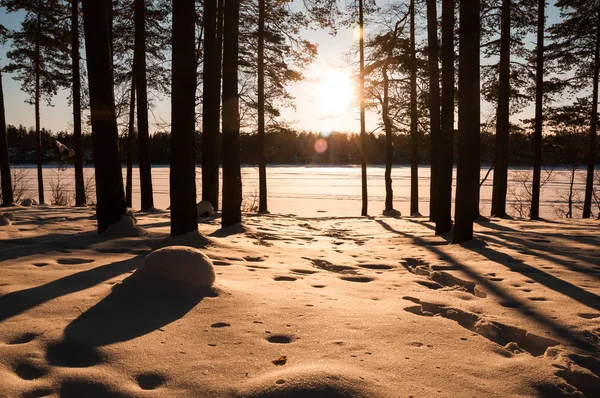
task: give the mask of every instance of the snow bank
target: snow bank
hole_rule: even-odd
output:
[[[202,201],[197,204],[197,216],[199,217],[206,216],[211,217],[213,214],[214,209],[211,203],[207,201]]]
[[[191,247],[183,246],[169,246],[155,251],[149,254],[144,260],[142,264],[137,270],[133,276],[137,279],[155,279],[159,278],[188,285],[204,287],[209,287],[213,285],[215,281],[215,273],[213,264],[209,257],[199,250]]]
[[[35,199],[29,198],[22,200],[20,204],[22,205],[20,206],[34,206],[38,205],[38,203]]]
[[[147,233],[145,229],[136,225],[137,221],[135,217],[132,213],[131,216],[127,215],[122,215],[121,220],[117,223],[110,225],[108,229],[103,233],[111,236],[122,237],[137,237],[145,235]]]

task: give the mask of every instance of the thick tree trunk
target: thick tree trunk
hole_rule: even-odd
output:
[[[590,218],[591,214],[591,207],[593,187],[594,173],[596,158],[596,142],[598,118],[598,100],[599,82],[600,60],[600,9],[598,12],[595,50],[594,61],[593,90],[592,107],[589,147],[586,182],[586,187],[585,192],[582,218]]]
[[[258,69],[258,127],[259,175],[259,212],[267,212],[267,192],[266,169],[265,136],[265,78],[264,55],[264,39],[265,17],[265,0],[259,0],[258,29],[258,61],[257,65]]]
[[[219,175],[218,152],[220,96],[219,89],[219,82],[221,77],[217,59],[221,55],[217,54],[216,32],[217,16],[217,0],[205,0],[204,9],[204,33],[203,94],[202,139],[202,200],[209,201],[215,209],[218,205],[218,181]]]
[[[79,37],[79,0],[71,0],[71,48],[73,88],[73,120],[74,160],[75,182],[75,202],[77,206],[86,205],[85,187],[83,171],[83,153],[82,142],[81,119],[81,91],[80,68]]]
[[[36,135],[36,157],[37,169],[39,204],[45,203],[44,194],[44,187],[42,165],[42,142],[40,122],[40,112],[41,90],[40,82],[41,74],[41,63],[40,36],[43,0],[38,0],[37,15],[37,34],[35,46],[35,88],[34,99]]]
[[[480,44],[480,0],[460,0],[459,71],[459,132],[457,164],[457,178],[455,224],[453,242],[458,243],[473,239],[473,223],[478,214],[478,208],[480,168],[480,56],[479,50]]]
[[[98,232],[103,232],[112,224],[118,222],[125,213],[125,202],[121,166],[119,161],[118,136],[113,89],[113,75],[108,30],[109,21],[107,15],[106,0],[82,0],[84,19],[84,29],[86,44],[86,52],[91,110],[92,138],[93,144],[95,171],[97,203],[96,208],[98,227]]]
[[[430,188],[430,213],[429,220],[435,222],[437,218],[440,153],[440,100],[439,77],[439,69],[438,60],[439,54],[437,28],[437,13],[436,0],[427,0],[427,18],[428,40],[428,61],[429,69],[430,97],[429,101],[430,115],[430,161],[431,165]]]
[[[238,45],[239,23],[239,12],[240,4],[239,0],[226,0],[224,6],[224,37],[223,60],[223,135],[222,142],[223,164],[223,188],[222,227],[224,228],[241,222],[242,182],[241,183],[239,129],[240,131],[239,108],[238,79]]]
[[[127,154],[126,189],[126,203],[127,207],[132,208],[132,195],[133,173],[134,142],[135,138],[135,111],[136,101],[135,68],[133,65],[132,72],[129,114],[127,145]]]
[[[368,216],[368,202],[367,179],[366,139],[365,108],[364,82],[365,78],[364,65],[364,31],[363,0],[359,0],[359,41],[360,63],[359,91],[360,111],[360,137],[359,142],[361,158],[361,176],[362,198],[362,203],[361,216]]]
[[[4,100],[1,67],[0,69],[0,173],[2,192],[2,201],[4,205],[8,205],[14,201],[11,179],[11,174],[7,139]]]
[[[438,207],[436,213],[436,235],[442,234],[449,231],[452,226],[451,216],[452,194],[453,160],[454,134],[454,13],[454,0],[442,0],[442,113],[441,117],[442,127],[439,150],[438,190],[437,201]]]
[[[537,47],[536,54],[536,93],[535,116],[535,127],[533,140],[534,150],[533,178],[532,187],[532,198],[530,214],[531,220],[539,220],[539,214],[540,191],[541,177],[542,149],[543,106],[544,53],[545,6],[545,0],[539,0],[538,5]]]
[[[418,135],[417,92],[416,82],[417,78],[417,72],[415,42],[415,0],[411,0],[410,7],[410,59],[410,104],[411,126],[410,140],[411,144],[411,184],[410,207],[410,215],[419,214],[419,200],[418,196],[419,192],[418,181]]]
[[[502,217],[506,216],[506,202],[508,171],[509,124],[510,79],[510,50],[511,0],[502,0],[502,18],[500,59],[499,82],[499,92],[497,112],[494,171],[492,201],[491,212],[491,216]]]
[[[146,210],[150,209],[154,206],[153,197],[151,167],[149,140],[148,113],[147,86],[146,69],[146,52],[145,47],[146,43],[145,20],[145,7],[144,0],[135,0],[135,63],[135,73],[137,97],[137,115],[138,133],[140,185],[141,199],[141,210]]]
[[[180,235],[197,230],[196,186],[195,175],[195,96],[196,78],[195,29],[195,4],[187,0],[173,0],[173,21],[172,108],[171,157],[170,180],[171,224],[171,236]]]

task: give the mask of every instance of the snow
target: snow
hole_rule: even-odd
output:
[[[241,397],[411,397],[527,397],[596,396],[600,388],[600,239],[597,220],[552,220],[536,222],[493,218],[475,223],[476,241],[461,245],[449,244],[450,236],[436,237],[427,218],[357,217],[301,217],[286,215],[244,215],[242,226],[221,231],[219,218],[204,219],[197,232],[171,238],[168,212],[137,213],[138,226],[130,218],[121,223],[145,229],[146,235],[98,234],[92,208],[38,207],[12,207],[13,227],[0,229],[0,396]],[[187,282],[198,281],[195,266],[211,262],[216,280],[212,294]],[[162,275],[157,283],[140,276],[150,268]],[[183,281],[168,289],[167,276]]]
[[[211,203],[207,201],[202,201],[197,204],[197,213],[198,217],[206,217],[204,216],[212,217],[214,209]]]
[[[3,213],[5,214],[0,214],[0,226],[8,226],[12,225],[12,221],[13,219],[12,215],[11,215],[7,213]]]
[[[22,200],[20,204],[22,205],[20,206],[34,206],[38,205],[38,203],[35,199],[29,198]]]

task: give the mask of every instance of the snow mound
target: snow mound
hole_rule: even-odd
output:
[[[135,279],[161,279],[188,285],[203,287],[209,287],[213,285],[215,281],[215,273],[213,264],[209,257],[199,250],[191,247],[183,246],[169,246],[157,250],[149,254],[144,260],[142,264],[136,271],[134,275]]]
[[[12,223],[11,221],[13,217],[10,214],[6,213],[0,215],[0,226],[8,226],[12,225]]]
[[[211,203],[207,201],[202,201],[197,204],[197,216],[200,217],[205,216],[212,217],[214,209]]]
[[[294,397],[329,398],[355,397],[374,398],[381,396],[367,385],[365,374],[335,366],[333,367],[313,366],[303,367],[292,367],[273,372],[250,381],[245,389],[239,392],[237,396],[241,397],[264,398],[290,398]]]
[[[401,217],[401,213],[400,211],[395,209],[390,209],[392,210],[384,210],[382,214],[387,217],[392,217],[397,218]]]
[[[38,204],[38,203],[35,199],[29,198],[22,200],[20,204],[22,205],[20,206],[37,206]]]
[[[137,226],[137,218],[135,217],[134,210],[130,208],[127,208],[126,211],[126,216],[132,219],[135,226],[136,224]]]
[[[114,224],[110,225],[108,229],[104,233],[111,236],[120,237],[137,237],[142,236],[147,234],[146,230],[141,227],[137,226],[136,227],[137,221],[134,216],[122,215],[120,221]]]

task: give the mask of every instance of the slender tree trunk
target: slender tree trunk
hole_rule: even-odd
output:
[[[389,65],[393,55],[393,51],[395,47],[399,27],[399,23],[397,23],[394,29],[393,36],[388,46],[386,58],[382,69],[383,81],[382,121],[384,125],[386,137],[386,158],[385,181],[386,196],[385,203],[385,211],[390,213],[393,209],[393,194],[391,172],[392,174],[393,150],[393,127],[391,119],[389,115],[389,77],[388,73]]]
[[[576,169],[577,171],[578,165],[576,164],[571,166],[571,173],[569,186],[568,203],[568,213],[566,214],[566,218],[572,218],[573,214],[572,210],[573,208],[573,189],[575,177]]]
[[[11,179],[11,174],[6,129],[6,125],[4,99],[2,81],[2,72],[0,67],[0,173],[2,192],[2,200],[4,205],[8,205],[14,201]]]
[[[437,218],[440,153],[441,132],[440,111],[439,67],[438,62],[439,53],[437,29],[437,11],[436,0],[427,0],[427,18],[428,40],[428,61],[429,69],[430,97],[429,101],[430,113],[430,141],[431,139],[430,152],[431,173],[430,180],[430,221],[435,222]]]
[[[136,95],[135,65],[132,68],[132,73],[130,99],[128,132],[127,143],[127,157],[126,192],[126,204],[128,208],[132,208],[132,195],[133,173],[134,142],[135,138],[135,117]]]
[[[224,34],[223,63],[223,136],[222,140],[223,162],[223,192],[222,227],[224,228],[241,222],[242,183],[241,181],[239,131],[240,127],[239,112],[238,73],[238,50],[239,16],[240,0],[226,0],[224,4]]]
[[[364,31],[363,0],[359,0],[359,40],[360,62],[359,92],[360,108],[360,138],[359,142],[361,158],[361,175],[362,197],[362,203],[361,216],[368,216],[368,202],[367,179],[366,139],[365,108],[364,82],[365,78],[364,65]]]
[[[497,115],[495,153],[493,186],[491,216],[502,217],[506,216],[506,202],[508,171],[509,124],[510,79],[510,44],[511,40],[510,36],[511,16],[511,0],[502,0],[502,18],[500,59],[499,82],[499,91]]]
[[[216,92],[218,93],[219,105],[219,114],[222,114],[221,105],[221,94],[222,72],[223,46],[223,29],[224,7],[224,0],[218,0],[217,5],[217,38],[216,47],[217,59],[216,57],[218,78],[216,81]],[[216,163],[217,165],[217,180],[214,187],[216,202],[213,206],[216,211],[219,207],[219,168],[221,157],[221,142],[218,138],[215,151],[217,159]],[[221,132],[221,121],[219,117],[217,128],[218,132]]]
[[[442,0],[442,112],[441,117],[442,127],[439,150],[440,157],[438,175],[438,187],[436,219],[436,235],[450,231],[452,224],[451,216],[452,194],[453,160],[454,134],[454,13],[454,0]]]
[[[258,119],[259,173],[259,212],[267,212],[267,192],[266,169],[265,138],[265,78],[264,55],[264,39],[265,17],[265,0],[259,0],[258,29]]]
[[[41,89],[40,85],[41,71],[41,63],[40,36],[43,0],[38,0],[37,15],[37,34],[35,46],[35,106],[36,144],[36,155],[37,169],[39,204],[45,203],[44,196],[44,187],[42,165],[42,140],[40,124],[40,111]]]
[[[173,21],[172,108],[171,157],[170,180],[171,222],[171,236],[180,235],[197,229],[196,185],[195,176],[195,98],[196,76],[195,29],[195,3],[188,0],[173,0]],[[217,17],[213,14],[213,20]]]
[[[79,36],[79,0],[71,0],[71,48],[73,87],[73,122],[74,126],[73,130],[74,150],[75,192],[75,200],[77,206],[86,205],[85,187],[83,171],[83,156],[81,122],[81,92],[80,69]]]
[[[218,203],[218,180],[219,176],[218,159],[219,115],[220,102],[219,83],[221,76],[218,69],[217,52],[216,34],[217,14],[217,0],[205,0],[204,7],[204,41],[203,84],[202,149],[202,200],[209,201],[215,208]]]
[[[480,168],[480,38],[480,0],[460,0],[459,53],[459,132],[457,166],[457,182],[455,211],[455,224],[453,242],[458,243],[473,239],[473,223],[478,213],[478,208]]]
[[[411,187],[410,210],[410,215],[414,215],[419,213],[419,200],[418,196],[419,192],[418,181],[418,130],[417,97],[416,76],[417,72],[415,42],[415,0],[411,0],[410,7],[410,53],[410,103],[411,125],[410,141],[411,143]]]
[[[589,147],[587,171],[585,195],[584,197],[583,218],[590,218],[591,214],[591,207],[593,187],[594,172],[596,160],[596,141],[598,118],[598,100],[599,82],[600,60],[600,11],[599,9],[597,19],[597,26],[594,62],[593,92]]]
[[[545,18],[545,0],[538,0],[538,14],[536,62],[536,93],[535,116],[535,128],[533,140],[534,150],[533,180],[532,185],[532,198],[530,214],[531,220],[539,220],[539,214],[540,191],[541,177],[542,149],[543,106],[543,90],[544,68],[544,40]]]
[[[139,162],[141,201],[141,210],[149,210],[154,206],[153,197],[151,167],[149,140],[148,113],[147,86],[146,69],[146,57],[145,6],[144,0],[135,0],[135,63],[135,73],[137,97],[137,115],[139,154],[138,158]]]
[[[98,225],[98,232],[103,232],[112,224],[118,222],[125,213],[125,202],[121,166],[119,161],[118,136],[113,89],[113,75],[108,30],[109,23],[106,6],[107,0],[82,0],[84,19],[84,29],[86,44],[86,60],[87,64],[91,110],[92,137],[94,157],[97,201],[96,209]]]

